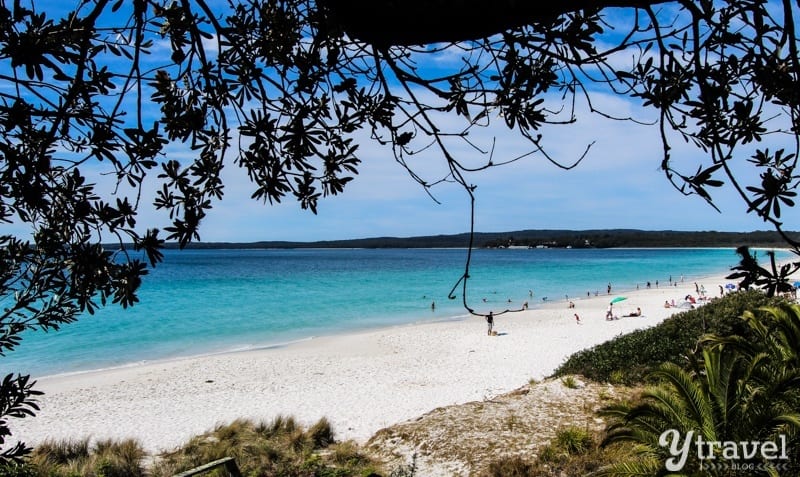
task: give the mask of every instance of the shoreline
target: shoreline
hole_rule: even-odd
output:
[[[164,364],[172,362],[207,358],[223,355],[274,350],[295,346],[308,342],[325,339],[334,339],[338,337],[355,335],[368,334],[408,327],[455,323],[478,319],[462,308],[463,314],[450,315],[427,319],[418,319],[413,321],[362,328],[346,329],[318,335],[311,335],[283,341],[253,345],[233,346],[233,347],[205,353],[171,356],[149,360],[140,360],[111,366],[45,374],[35,376],[36,381],[73,377],[87,374],[109,372],[144,366]],[[527,311],[535,311],[566,306],[570,301],[581,302],[592,299],[600,299],[609,295],[601,293],[597,295],[572,297],[541,301],[536,301],[526,310],[521,311],[516,308],[507,310],[500,309],[507,304],[499,301],[492,304],[502,305],[495,308],[500,311],[500,316],[510,313],[521,313]],[[635,293],[646,289],[628,288],[621,288],[610,296]],[[718,277],[717,275],[711,275],[696,279],[692,278],[692,282]],[[725,280],[723,276],[719,275],[719,280]],[[499,314],[495,310],[495,317]]]
[[[368,334],[394,330],[399,328],[441,324],[458,323],[478,319],[460,306],[457,314],[439,316],[432,318],[417,318],[412,321],[336,330],[315,335],[300,336],[281,341],[237,345],[208,352],[182,355],[174,355],[92,368],[32,375],[36,381],[79,376],[87,374],[109,372],[143,366],[158,365],[178,361],[209,358],[222,355],[266,351],[285,348],[322,339],[333,339],[344,336]],[[513,301],[511,309],[505,309],[508,303],[501,301],[494,301],[487,303],[481,303],[475,297],[470,304],[476,312],[487,311],[494,306],[495,317],[498,313],[506,314],[539,311],[553,308],[566,307],[569,302],[582,303],[590,300],[603,299],[607,294],[597,291],[598,294],[570,296],[566,299],[563,295],[557,298],[542,301],[541,297],[535,296],[528,300],[520,300],[520,304]],[[721,282],[730,282],[723,276],[731,271],[720,272],[686,278],[684,285],[696,282],[714,280]],[[643,283],[641,288],[629,287],[614,287],[611,295],[632,294],[648,290]],[[530,302],[527,310],[519,311],[522,302]],[[662,285],[659,289],[653,286],[652,290],[668,290],[676,287],[668,288]],[[716,295],[713,289],[707,289],[707,293],[712,297]],[[681,284],[676,279],[673,283]]]
[[[424,274],[426,267],[414,267],[412,271],[423,274],[420,280],[402,280],[415,275],[400,274],[401,282],[392,286],[389,274],[381,273],[365,287],[341,294],[334,273],[327,274],[324,287],[294,276],[276,291],[269,289],[267,275],[242,284],[226,277],[237,277],[238,267],[220,276],[224,286],[213,288],[201,281],[203,296],[214,297],[214,301],[191,300],[183,281],[173,287],[164,277],[198,260],[186,256],[161,270],[163,276],[153,275],[150,289],[142,289],[141,304],[123,312],[112,306],[100,311],[97,318],[84,317],[54,336],[32,331],[20,348],[3,360],[7,369],[24,371],[38,377],[82,372],[243,350],[283,346],[299,340],[422,322],[468,319],[460,300],[448,300],[446,294],[455,277],[463,271],[459,253],[433,256],[439,266],[456,268]],[[603,255],[534,253],[530,260],[528,251],[489,254],[488,271],[474,270],[467,292],[470,307],[481,313],[521,307],[526,300],[532,309],[542,307],[542,297],[549,296],[549,302],[562,302],[567,295],[573,300],[585,300],[587,293],[604,292],[608,279],[622,293],[644,286],[647,279],[687,276],[689,280],[703,275],[729,273],[734,253],[727,248],[721,253],[687,249],[679,253],[657,253],[618,251],[610,252],[611,269],[592,259]],[[565,270],[550,277],[546,267],[534,272],[527,270],[527,262],[547,263],[550,256],[567,259]],[[404,259],[418,260],[418,254],[399,251],[382,258],[394,263]],[[320,257],[330,271],[340,268],[340,259]],[[238,260],[249,267],[254,258],[245,256]],[[281,257],[259,256],[265,264]],[[199,304],[196,326],[194,320],[195,302]],[[535,296],[528,296],[531,288],[535,290]]]
[[[686,308],[663,308],[664,301],[695,294],[694,280],[671,286],[634,290],[614,290],[608,295],[574,298],[575,309],[568,308],[565,298],[538,304],[526,311],[494,315],[498,336],[487,337],[485,320],[471,315],[457,320],[415,323],[306,339],[285,346],[227,352],[38,378],[35,388],[44,391],[36,418],[11,420],[12,440],[19,438],[32,446],[49,439],[83,438],[112,439],[136,438],[150,454],[168,451],[187,442],[192,437],[239,418],[269,421],[280,415],[291,415],[307,426],[326,416],[340,440],[352,439],[362,444],[381,428],[415,418],[438,407],[482,400],[517,389],[532,379],[539,380],[551,374],[570,355],[636,329],[652,326]],[[717,287],[728,282],[721,274],[695,280],[706,288],[710,297],[718,296]],[[624,294],[628,299],[614,306],[618,320],[607,321],[603,318],[610,298]],[[644,317],[621,317],[638,307],[644,311]],[[580,314],[582,324],[575,324],[574,313]]]

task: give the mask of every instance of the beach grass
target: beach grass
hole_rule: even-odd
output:
[[[217,426],[210,432],[193,438],[180,448],[160,456],[148,456],[141,444],[134,440],[101,440],[91,444],[89,438],[79,439],[49,440],[37,446],[30,458],[22,465],[10,465],[0,468],[0,477],[170,477],[176,474],[225,457],[234,457],[243,475],[302,477],[306,476],[339,477],[379,475],[380,465],[352,441],[336,442],[333,429],[325,418],[305,429],[291,416],[279,416],[268,422],[256,422],[240,418],[228,424]],[[223,471],[213,470],[203,476],[214,477]]]
[[[577,379],[573,376],[571,375],[567,375],[569,376],[564,376],[561,380],[562,384],[566,387],[572,389],[577,389],[579,386]]]
[[[145,464],[146,453],[142,445],[133,439],[115,440],[100,440],[90,445],[90,438],[57,440],[48,440],[36,447],[26,467],[17,467],[14,476],[78,477],[146,477]]]
[[[554,438],[547,444],[539,448],[535,455],[513,455],[496,459],[491,462],[484,471],[480,472],[480,477],[550,477],[554,475],[577,476],[589,475],[603,466],[629,455],[629,450],[602,448],[599,444],[602,439],[601,432],[590,428],[573,426],[565,426],[557,430]]]
[[[305,429],[292,416],[278,416],[272,420],[256,422],[244,419],[238,419],[231,423],[217,426],[213,431],[196,437],[180,448],[164,455],[151,468],[151,477],[166,477],[224,457],[234,457],[243,475],[272,475],[299,476],[312,475],[341,477],[368,475],[379,470],[379,465],[364,453],[357,445],[350,441],[336,442],[333,430],[329,422],[324,418]]]

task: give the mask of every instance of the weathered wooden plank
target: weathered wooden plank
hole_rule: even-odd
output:
[[[230,457],[220,459],[186,471],[174,475],[173,477],[192,477],[209,471],[219,467],[223,467],[227,470],[231,477],[242,477],[234,458]]]

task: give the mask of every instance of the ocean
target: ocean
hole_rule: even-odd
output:
[[[165,261],[144,278],[139,303],[127,310],[112,304],[55,332],[26,332],[20,346],[1,360],[0,373],[21,372],[38,376],[92,370],[181,357],[278,346],[325,335],[439,320],[462,320],[469,316],[462,303],[460,285],[454,301],[447,296],[464,272],[467,249],[226,249],[218,250],[165,250]],[[612,293],[621,293],[658,282],[661,287],[673,280],[697,281],[706,276],[725,273],[739,261],[733,249],[481,249],[473,251],[466,301],[476,312],[501,311],[507,308],[520,308],[525,301],[532,308],[547,300],[577,300],[612,287]],[[720,283],[704,283],[712,294]]]

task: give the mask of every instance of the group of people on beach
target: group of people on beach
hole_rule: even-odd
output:
[[[698,295],[697,299],[690,295],[685,296],[685,303],[693,305],[699,300],[705,300],[705,290],[703,286],[695,283],[696,291]],[[487,334],[491,336],[497,333],[493,331],[494,321],[494,315],[491,310],[485,317],[487,324]],[[617,320],[621,317],[614,314],[613,303],[609,303],[605,317],[607,321]],[[624,317],[642,317],[643,313],[640,307],[636,307],[636,310],[621,316]],[[675,286],[685,281],[682,275],[678,281],[671,276],[668,281],[671,286]],[[569,309],[576,308],[575,302],[569,299],[569,295],[565,295]],[[668,308],[678,306],[673,299],[672,302],[665,301],[664,307]],[[577,325],[583,323],[578,313],[572,313]],[[611,294],[613,287],[609,281],[606,288],[607,294]],[[528,303],[526,300],[522,306],[523,311],[528,309]],[[649,289],[653,287],[653,283],[649,281],[645,285]],[[532,288],[529,292],[529,298],[534,296]],[[659,288],[659,282],[655,280],[655,287]],[[595,292],[594,295],[598,296],[600,292]],[[483,297],[483,302],[486,303],[487,299]],[[591,292],[587,292],[587,296],[591,296]],[[639,290],[639,283],[635,288]],[[547,301],[546,296],[541,299]],[[511,302],[511,298],[507,301]]]

